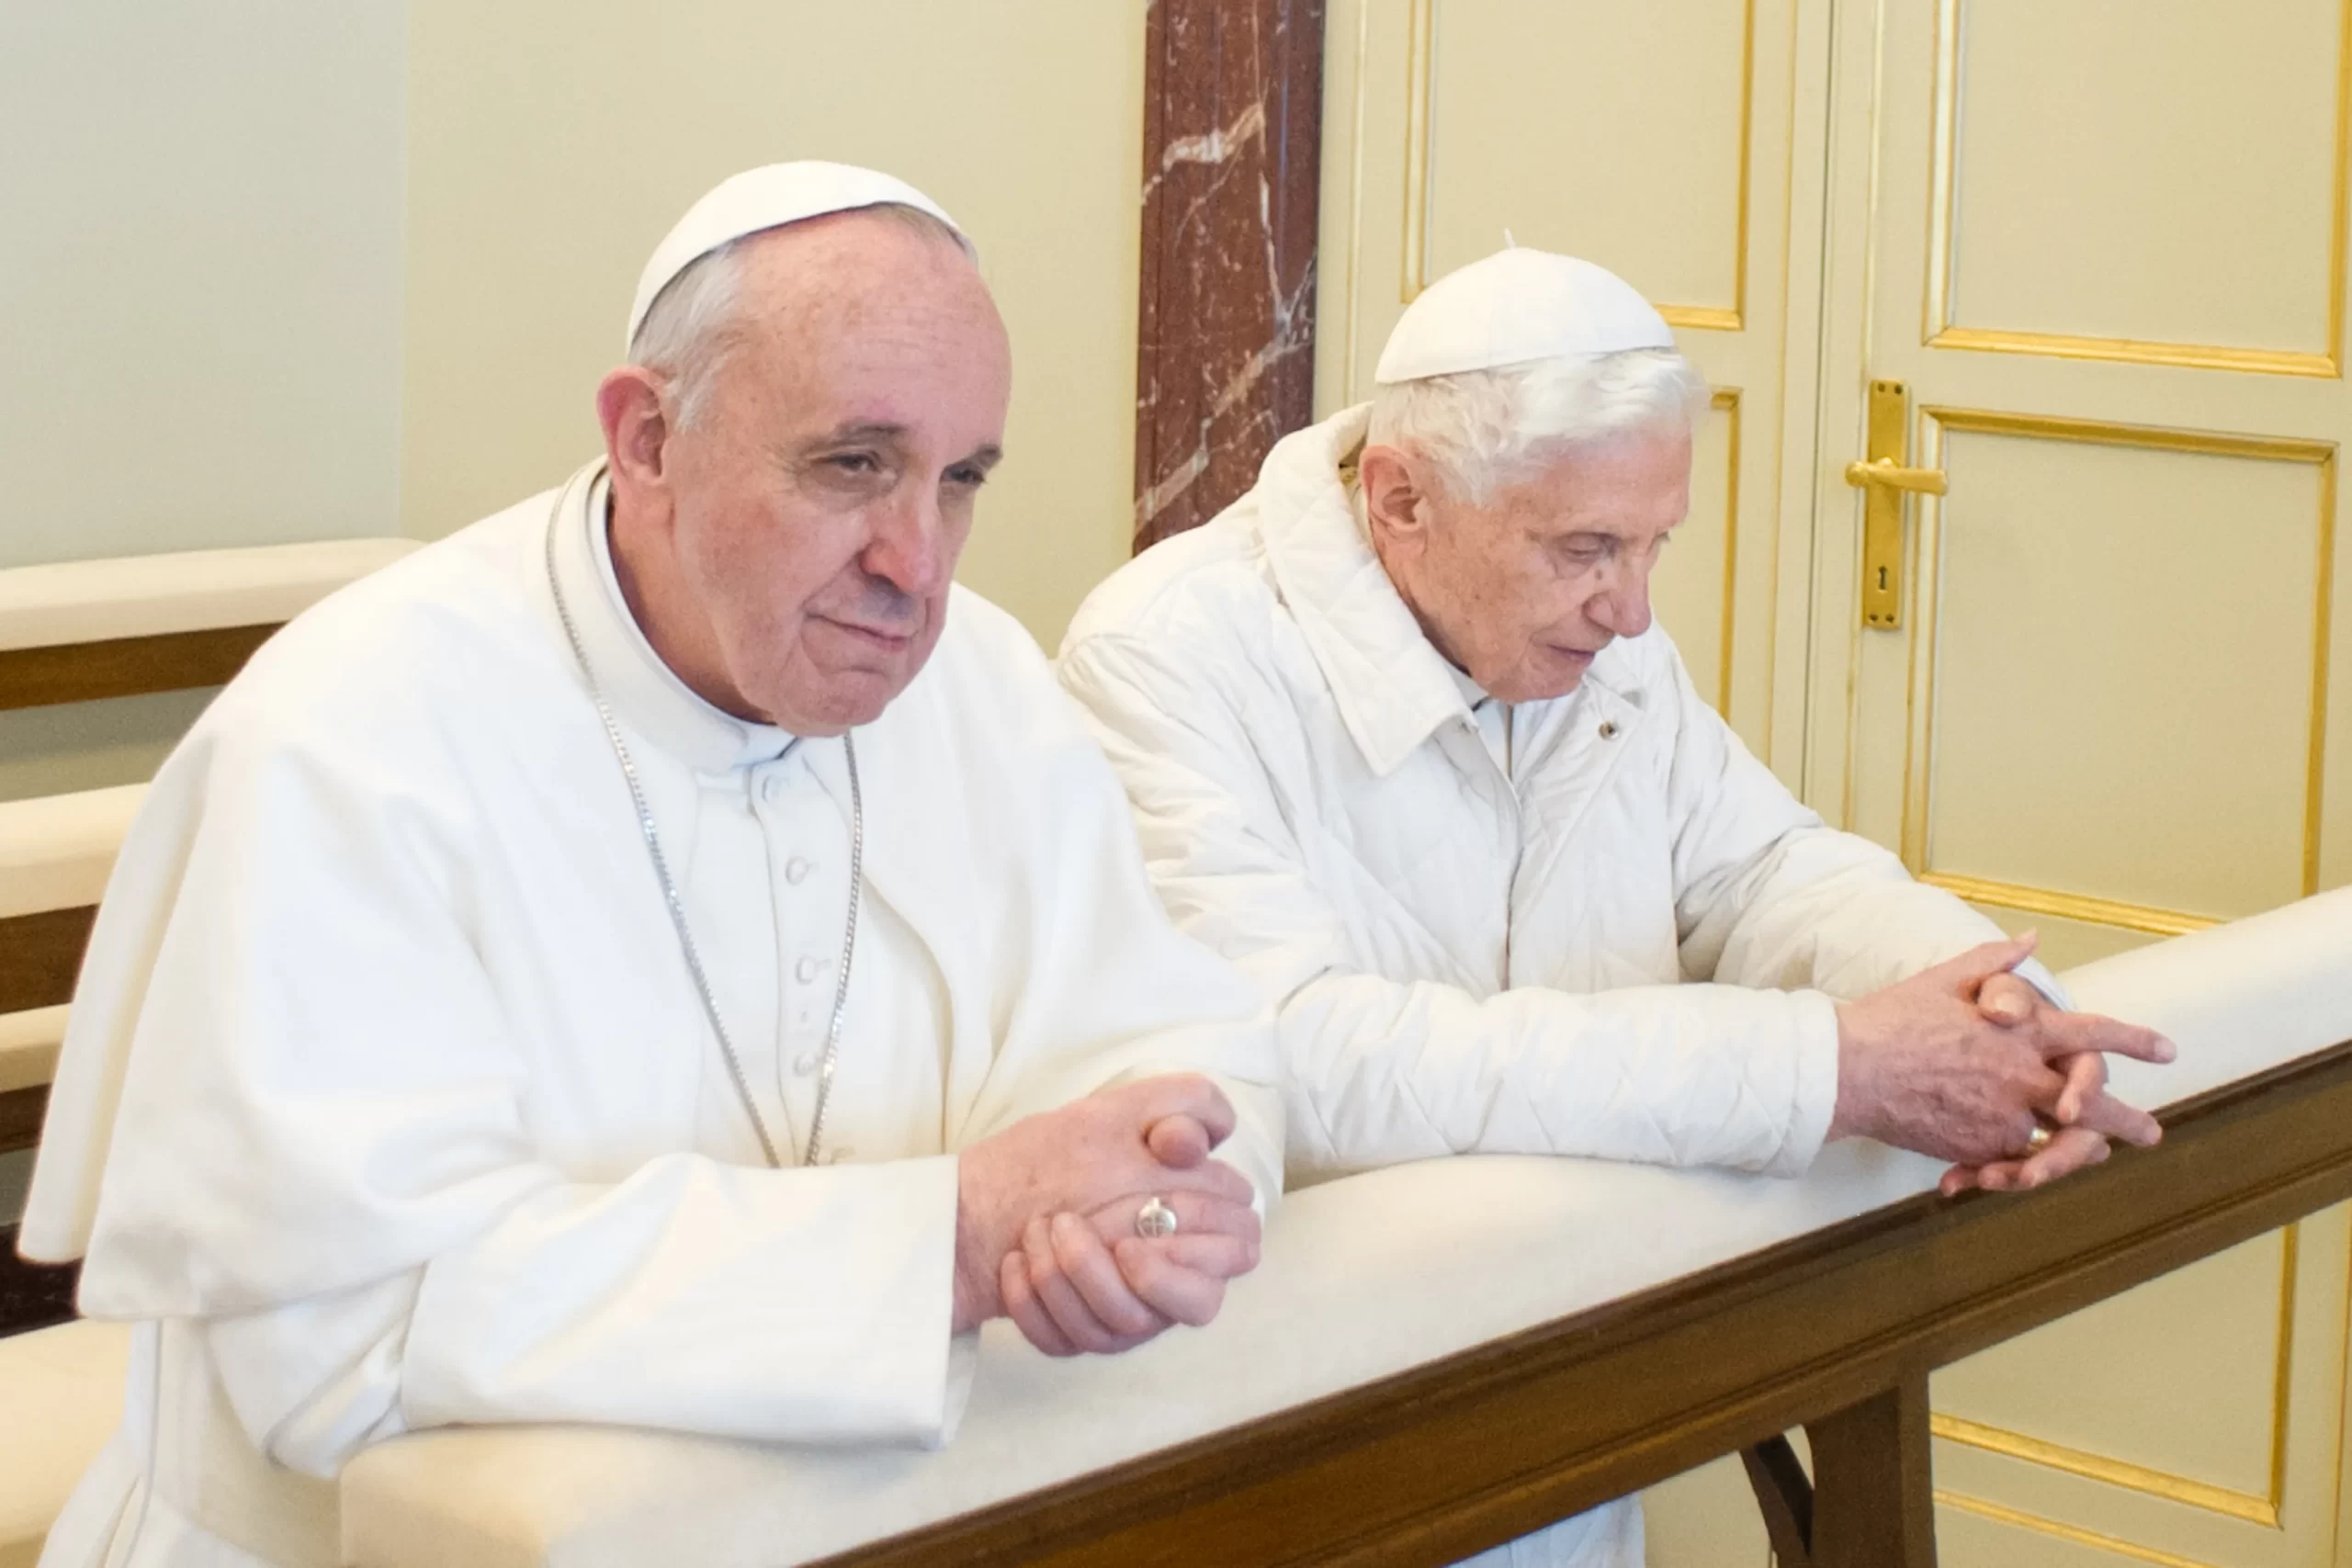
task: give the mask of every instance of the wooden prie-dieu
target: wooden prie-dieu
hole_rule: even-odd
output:
[[[1932,1370],[2352,1196],[2352,1042],[2170,1107],[2160,1147],[2132,1151],[2028,1197],[1923,1195],[1650,1291],[1231,1430],[828,1560],[842,1568],[923,1568],[1012,1562],[1069,1568],[1273,1567],[1306,1562],[1355,1568],[1434,1568],[1743,1448],[1782,1568],[1922,1568],[1935,1562],[1927,1386]],[[1814,1457],[1810,1484],[1780,1434],[1804,1427]]]

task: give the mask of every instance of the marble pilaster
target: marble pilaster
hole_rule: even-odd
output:
[[[1140,298],[1135,542],[1137,549],[1205,521],[1248,490],[1273,441],[1311,421],[1325,0],[1150,0],[1148,26]]]

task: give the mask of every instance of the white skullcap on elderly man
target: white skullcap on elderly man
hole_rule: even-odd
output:
[[[1552,358],[1676,347],[1668,323],[1641,295],[1619,276],[1590,262],[1526,247],[1511,246],[1449,274],[1423,291],[1407,309],[1392,333],[1375,369],[1375,382],[1387,385],[1469,371],[1501,368]]]
[[[942,208],[912,186],[878,171],[819,161],[798,161],[760,166],[728,178],[695,202],[656,247],[640,276],[629,317],[628,344],[632,345],[644,320],[663,290],[697,260],[734,241],[775,228],[837,213],[886,206],[901,206],[926,213],[963,237],[963,231]]]

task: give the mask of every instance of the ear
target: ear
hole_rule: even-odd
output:
[[[1358,457],[1359,479],[1365,502],[1367,520],[1375,539],[1388,546],[1418,549],[1425,546],[1432,516],[1429,496],[1413,458],[1398,448],[1384,446],[1366,446]]]
[[[661,401],[659,385],[651,373],[639,367],[623,367],[609,373],[599,386],[596,398],[597,413],[605,442],[611,480],[619,491],[638,492],[662,488],[663,479],[665,450],[671,433]]]

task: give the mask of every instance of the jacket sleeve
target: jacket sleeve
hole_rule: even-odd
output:
[[[1026,833],[1019,897],[1006,904],[1007,918],[1026,922],[1023,940],[1000,944],[1024,956],[999,1034],[1000,1056],[959,1143],[984,1137],[1023,1116],[1062,1105],[1102,1088],[1162,1074],[1200,1073],[1217,1084],[1236,1110],[1237,1131],[1215,1154],[1251,1181],[1261,1215],[1269,1213],[1282,1191],[1283,1159],[1281,1073],[1272,1010],[1248,976],[1172,924],[1147,874],[1133,818],[1118,781],[1023,632],[1018,632],[1035,671],[1032,705],[1001,716],[1000,755],[1019,760],[1023,770],[1000,818],[1002,831]],[[1017,688],[1001,660],[1000,686]]]
[[[231,747],[208,768],[180,767],[156,788],[208,797],[179,842],[145,840],[109,894],[85,981],[88,1030],[135,1029],[82,1291],[94,1316],[202,1319],[228,1397],[254,1443],[290,1468],[330,1474],[365,1441],[405,1429],[454,1422],[605,1421],[779,1440],[935,1442],[952,1423],[951,1280],[957,1179],[953,1157],[778,1172],[655,1150],[586,1181],[543,1156],[525,1114],[534,1078],[467,931],[464,829],[414,798],[374,789],[334,762],[276,748]]]
[[[1671,664],[1679,712],[1668,789],[1675,832],[1673,849],[1678,927],[1684,971],[1692,977],[1747,987],[1816,989],[1841,999],[1859,998],[2004,935],[1997,926],[1948,892],[1914,880],[1896,857],[1867,839],[1829,829],[1752,755],[1714,709],[1699,698],[1678,655]],[[2070,1003],[2044,966],[2030,960],[2018,973],[2059,1006]]]
[[[1295,718],[1277,701],[1264,714],[1263,741],[1244,717],[1253,698],[1246,688],[1219,690],[1214,671],[1177,669],[1157,650],[1124,635],[1095,634],[1064,649],[1060,673],[1126,784],[1153,880],[1180,926],[1246,968],[1277,1001],[1294,1172],[1318,1175],[1463,1152],[1566,1154],[1681,1165],[1717,1164],[1790,1174],[1804,1169],[1819,1148],[1835,1102],[1837,1035],[1832,1000],[1818,991],[1784,992],[1712,985],[1635,987],[1588,996],[1525,987],[1482,999],[1447,984],[1392,981],[1368,970],[1351,951],[1343,917],[1314,882],[1264,759]]]

